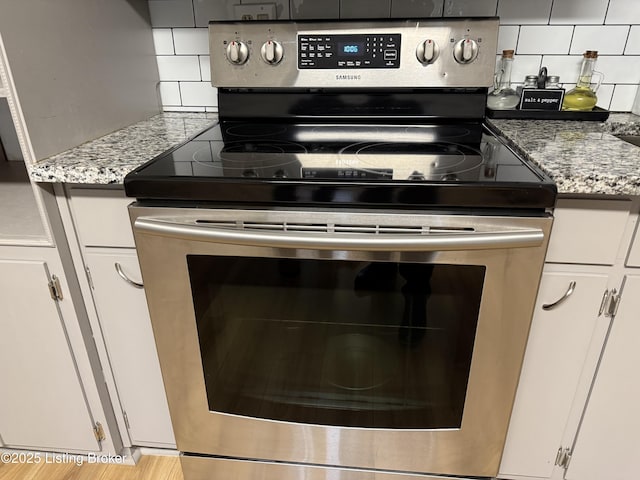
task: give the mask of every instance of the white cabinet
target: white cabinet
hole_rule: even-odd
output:
[[[0,250],[0,315],[2,330],[0,337],[0,363],[2,370],[0,397],[0,435],[6,447],[38,449],[54,449],[60,451],[100,451],[100,447],[93,433],[92,419],[74,357],[70,349],[68,335],[56,301],[51,296],[48,284],[52,279],[47,263],[41,260],[26,260],[2,259],[5,250]],[[68,292],[63,277],[58,277],[64,297]],[[10,256],[16,256],[13,249]]]
[[[640,429],[640,377],[637,372],[640,359],[638,344],[640,337],[640,272],[627,267],[640,264],[638,240],[631,241],[640,210],[640,199],[562,199],[558,202],[544,270],[500,470],[499,479],[544,479],[591,480],[635,478],[640,470],[640,443],[634,434]],[[541,305],[552,303],[565,295],[571,281],[576,283],[573,293],[551,310],[543,310]],[[616,315],[615,308],[616,299],[620,304]]]
[[[74,219],[79,235],[81,244],[87,247],[94,247],[98,246],[135,248],[134,238],[127,211],[127,207],[133,200],[126,197],[121,189],[110,190],[104,189],[88,189],[72,188]]]
[[[86,263],[90,270],[94,289],[93,294],[114,375],[118,393],[132,443],[138,445],[173,447],[175,443],[152,330],[143,289],[125,280],[121,275],[137,283],[142,282],[135,251],[117,251],[102,249],[89,249],[86,254]]]
[[[127,277],[135,283],[141,283],[141,278],[127,208],[132,199],[126,197],[122,188],[89,188],[69,187],[66,194],[72,223],[64,226],[69,231],[76,230],[82,266],[78,270],[78,276],[88,272],[90,283],[85,293],[85,300],[88,309],[92,309],[97,328],[102,334],[98,348],[104,352],[103,364],[109,367],[107,382],[112,390],[111,398],[116,410],[116,416],[126,446],[139,446],[175,448],[175,442],[144,291],[122,277]]]
[[[638,370],[640,363],[640,272],[625,276],[620,303],[612,325],[580,428],[566,476],[567,480],[627,480],[638,477],[640,470],[640,393],[640,375]]]
[[[554,211],[554,223],[547,254],[545,261],[549,263],[614,265],[616,258],[627,224],[632,202],[627,200],[596,200],[560,199]]]
[[[501,477],[516,476],[551,477],[557,452],[562,443],[564,433],[581,376],[593,340],[598,331],[598,322],[606,322],[605,318],[599,318],[598,313],[602,297],[607,285],[608,275],[581,272],[579,268],[565,266],[561,271],[552,271],[549,266],[543,273],[520,380],[500,470]],[[551,304],[566,296],[572,282],[575,282],[574,291],[556,306],[547,311],[542,306]],[[607,329],[600,329],[601,335]]]

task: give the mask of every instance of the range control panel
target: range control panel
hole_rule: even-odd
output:
[[[354,68],[400,68],[400,58],[401,33],[377,33],[373,34],[316,35],[298,35],[298,69],[331,69]]]
[[[493,84],[499,23],[497,18],[438,19],[310,22],[280,21],[209,22],[209,35],[212,86],[228,88],[359,88],[488,87]]]

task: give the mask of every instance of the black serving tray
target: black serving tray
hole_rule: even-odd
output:
[[[592,111],[558,111],[536,110],[496,110],[486,109],[486,114],[487,118],[498,119],[521,119],[544,120],[566,120],[589,121],[605,121],[609,116],[610,112],[599,107],[595,107]]]

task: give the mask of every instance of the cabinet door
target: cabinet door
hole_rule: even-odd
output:
[[[100,447],[93,434],[91,417],[57,304],[51,297],[47,284],[50,279],[46,263],[37,261],[0,260],[0,364],[2,368],[2,377],[0,381],[0,435],[6,447],[38,449],[54,449],[60,451],[99,451]]]
[[[120,265],[123,274],[137,282],[141,282],[141,276],[135,251],[128,252],[96,251],[92,249],[87,254],[87,263],[90,270],[94,288],[94,297],[122,408],[126,415],[129,434],[134,445],[174,447],[175,443],[152,330],[143,289],[137,288],[126,281],[117,273],[115,265]]]
[[[542,277],[515,402],[500,470],[500,477],[523,476],[549,478],[553,470],[558,449],[561,445],[565,428],[598,320],[599,306],[607,284],[607,276],[602,274],[582,273],[568,271],[554,272],[545,271]],[[576,282],[574,291],[567,299],[554,308],[546,311],[541,307],[545,304],[550,304],[563,297],[572,281]]]
[[[566,478],[570,480],[627,480],[638,477],[640,470],[640,409],[640,375],[638,370],[640,366],[640,275],[628,275],[625,279],[620,304],[609,334],[574,448]]]

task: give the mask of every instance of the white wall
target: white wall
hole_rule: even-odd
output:
[[[142,120],[158,113],[160,108],[155,88],[158,81],[157,65],[154,56],[154,48],[149,29],[150,14],[146,0],[30,0],[26,1],[0,0],[0,32],[35,159],[25,158],[26,162],[43,159]]]
[[[571,88],[575,82],[584,50],[600,51],[596,69],[604,73],[604,81],[598,93],[598,106],[615,111],[630,111],[640,82],[640,0],[264,0],[264,4],[275,4],[276,15],[281,19],[316,18],[416,17],[483,16],[499,16],[501,20],[498,54],[503,49],[516,49],[512,79],[521,83],[526,74],[536,74],[541,66],[547,66],[550,75],[559,75],[566,88]],[[240,12],[238,5],[262,3],[261,0],[149,0],[161,85],[161,95],[165,110],[216,111],[216,91],[210,84],[207,27],[209,19],[232,19]]]

